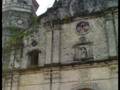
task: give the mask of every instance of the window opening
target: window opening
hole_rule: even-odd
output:
[[[38,66],[39,57],[39,53],[41,53],[41,51],[37,49],[34,50],[29,52],[26,54],[30,56],[29,57],[30,63],[29,61],[30,65],[29,63],[30,68],[32,66]]]
[[[35,51],[31,52],[29,56],[30,58],[30,66],[37,66],[38,64],[38,57],[39,59],[38,55],[39,53]]]

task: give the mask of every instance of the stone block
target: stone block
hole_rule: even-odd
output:
[[[61,74],[60,78],[61,82],[66,82],[79,81],[80,76],[79,75],[79,71],[77,70],[68,70],[66,71],[62,71]]]
[[[34,74],[36,73],[32,74],[22,75],[20,77],[20,85],[24,85],[37,84],[42,84],[43,82],[43,80],[44,78],[42,73],[40,73]]]
[[[7,86],[3,89],[8,90],[12,90],[9,88],[12,88]]]
[[[52,90],[60,90],[60,83],[53,83],[52,86]]]
[[[110,79],[110,69],[106,67],[103,67],[99,68],[93,68],[89,69],[89,73],[90,71],[89,75],[91,80],[95,80],[104,79]]]
[[[52,73],[48,72],[44,72],[44,83],[48,83],[46,84],[50,83],[50,78],[51,78],[50,74]]]
[[[19,90],[48,90],[50,89],[45,89],[41,87],[43,86],[39,85],[29,85],[25,86],[21,86],[20,85]],[[46,86],[47,88],[47,85]]]

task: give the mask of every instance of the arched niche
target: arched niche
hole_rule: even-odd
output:
[[[75,88],[71,89],[72,90],[100,90],[100,89],[97,84],[98,83],[87,83],[85,84],[77,84]]]

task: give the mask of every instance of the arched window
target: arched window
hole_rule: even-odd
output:
[[[87,88],[84,88],[80,89],[77,90],[92,90],[94,89]]]
[[[38,66],[39,57],[39,53],[40,53],[42,52],[38,50],[34,50],[30,52],[28,52],[30,63],[29,67],[34,66]]]

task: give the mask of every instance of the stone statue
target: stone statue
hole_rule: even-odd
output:
[[[80,57],[81,59],[86,58],[87,58],[87,51],[85,47],[81,47],[83,48],[80,48]]]

